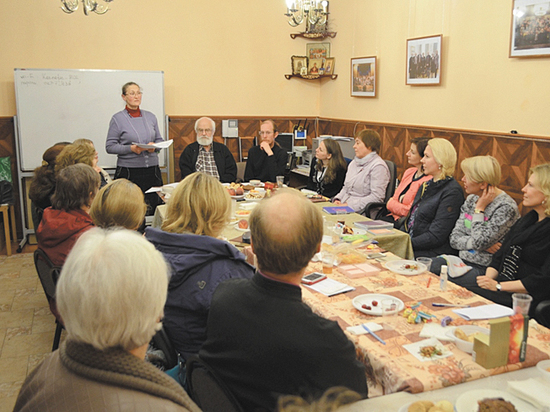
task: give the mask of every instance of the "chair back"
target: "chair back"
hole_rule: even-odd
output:
[[[293,152],[288,152],[287,163],[285,169],[284,176],[284,180],[285,184],[288,184],[290,179],[290,174],[292,170],[296,167],[297,159],[296,154]]]
[[[387,203],[389,200],[393,195],[397,186],[397,168],[394,162],[389,160],[384,160],[386,163],[388,167],[390,174],[390,179],[388,185],[386,189],[385,202]]]
[[[34,259],[35,267],[37,272],[48,301],[55,299],[55,292],[56,284],[60,274],[61,268],[54,265],[46,254],[42,249],[39,248],[34,251]]]
[[[163,327],[155,333],[152,339],[152,343],[154,347],[163,352],[166,358],[165,370],[173,369],[178,363],[178,354],[168,336],[164,328]]]
[[[242,182],[244,179],[244,175],[246,166],[246,162],[238,162],[236,163],[237,167],[237,172],[236,181],[238,182]]]
[[[201,359],[196,355],[189,358],[186,363],[186,370],[187,382],[189,390],[188,391],[191,397],[200,408],[205,412],[216,412],[220,411],[229,412],[244,412],[236,399],[223,382],[219,379],[211,368]]]

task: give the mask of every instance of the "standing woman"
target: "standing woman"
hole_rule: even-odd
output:
[[[307,188],[316,192],[326,197],[331,198],[337,194],[342,188],[346,176],[347,164],[344,158],[339,143],[332,139],[323,139],[320,143],[315,153],[315,157],[311,165]]]
[[[432,177],[430,181],[424,183],[417,193],[404,228],[410,235],[415,257],[423,256],[432,257],[442,254],[457,254],[456,250],[451,247],[449,237],[459,216],[461,207],[464,201],[464,196],[462,188],[452,176],[455,170],[457,159],[456,150],[450,142],[441,138],[437,138],[429,140],[422,159],[424,173]]]
[[[128,82],[122,88],[122,98],[126,104],[125,109],[115,114],[110,122],[106,144],[106,153],[118,155],[117,166],[114,178],[125,178],[138,185],[143,192],[154,186],[159,186],[163,185],[160,169],[158,165],[158,155],[155,149],[142,149],[133,143],[152,144],[163,141],[158,126],[157,119],[153,113],[140,109],[142,94],[140,86],[133,82]],[[153,213],[158,203],[158,196],[155,192],[145,196],[146,203],[152,208],[148,213]]]
[[[404,172],[402,179],[397,188],[393,196],[387,202],[385,211],[387,215],[380,217],[383,220],[394,223],[398,228],[401,219],[407,216],[417,193],[421,185],[432,177],[425,175],[421,161],[424,156],[424,152],[427,146],[429,138],[414,138],[411,142],[410,150],[406,154],[409,164],[412,166]]]

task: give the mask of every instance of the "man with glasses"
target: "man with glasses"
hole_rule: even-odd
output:
[[[223,144],[213,141],[213,137],[215,130],[215,122],[211,119],[207,117],[200,117],[195,124],[195,129],[197,140],[186,147],[180,157],[179,163],[182,179],[196,171],[205,173],[214,176],[223,183],[230,183],[236,181],[237,169],[236,163],[233,156],[228,148]]]
[[[265,120],[261,125],[259,134],[260,144],[251,148],[248,153],[248,157],[244,177],[245,182],[253,179],[257,179],[263,182],[267,181],[272,182],[276,182],[276,176],[283,176],[284,174],[288,158],[287,151],[279,146],[275,140],[278,135],[278,131],[273,120]]]

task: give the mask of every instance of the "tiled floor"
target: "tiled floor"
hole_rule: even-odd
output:
[[[12,411],[19,390],[25,378],[33,369],[51,350],[55,329],[54,316],[49,312],[49,307],[34,266],[32,253],[14,254],[12,256],[0,255],[0,412]],[[27,246],[24,251],[28,250]]]

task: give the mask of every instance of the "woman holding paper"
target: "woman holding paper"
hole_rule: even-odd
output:
[[[140,86],[133,82],[128,82],[122,88],[122,98],[126,104],[125,109],[115,114],[110,122],[106,144],[106,153],[118,155],[117,166],[114,178],[125,178],[138,185],[143,192],[155,186],[163,186],[162,178],[158,162],[158,152],[155,148],[147,149],[137,145],[151,145],[162,141],[156,117],[153,113],[140,109],[142,94]],[[148,212],[153,213],[159,198],[156,193],[145,195],[146,202],[151,208]]]
[[[550,164],[544,164],[533,167],[528,182],[523,189],[523,206],[532,210],[516,222],[502,241],[502,246],[493,256],[492,260],[484,273],[475,267],[463,276],[450,280],[494,302],[512,307],[512,293],[529,293],[533,298],[529,313],[533,314],[536,306],[540,301],[550,299]]]

